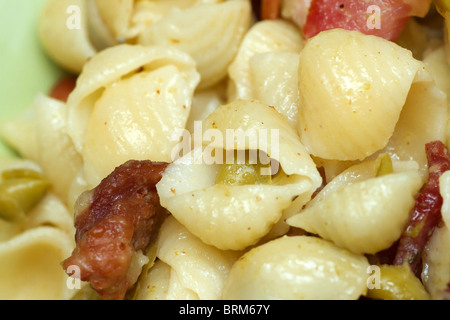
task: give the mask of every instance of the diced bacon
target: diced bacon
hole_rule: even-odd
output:
[[[401,265],[405,263],[409,264],[413,272],[417,274],[419,272],[422,261],[422,253],[427,243],[435,228],[442,220],[441,209],[443,201],[439,187],[439,179],[442,174],[450,169],[450,157],[444,144],[440,140],[426,144],[426,151],[428,160],[429,174],[428,181],[417,197],[415,205],[409,222],[399,241],[397,249],[397,253],[393,262],[394,265]]]
[[[60,79],[53,87],[50,92],[49,96],[55,99],[63,102],[67,102],[68,97],[70,94],[74,89],[76,85],[76,78],[74,77],[67,77]]]
[[[339,28],[350,30],[356,30],[369,35],[379,36],[388,40],[395,41],[403,31],[408,20],[418,9],[413,7],[415,1],[393,0],[323,0],[313,0],[310,7],[306,23],[302,30],[306,38],[310,38],[316,35],[322,31]],[[422,5],[419,10],[424,10]]]
[[[69,267],[78,266],[81,280],[90,282],[92,288],[105,300],[119,300],[124,299],[126,293],[134,284],[138,276],[132,266],[133,257],[138,253],[145,253],[157,235],[161,223],[168,213],[160,204],[156,186],[168,164],[164,163],[154,163],[150,161],[133,161],[128,162],[117,168],[94,189],[83,194],[77,203],[75,222],[76,232],[76,247],[71,256],[63,262],[63,268],[67,271]]]
[[[282,0],[262,0],[261,9],[261,18],[264,20],[271,20],[279,18],[280,14],[280,1]]]

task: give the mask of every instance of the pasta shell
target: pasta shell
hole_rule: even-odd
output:
[[[449,227],[445,226],[436,228],[428,242],[422,255],[423,263],[423,269],[421,274],[421,278],[426,289],[430,294],[431,298],[435,300],[445,300],[446,293],[450,279],[450,232]]]
[[[61,262],[70,255],[74,247],[74,242],[68,234],[55,228],[47,227],[40,227],[26,231],[7,241],[0,243],[0,258],[2,262],[0,265],[0,298],[7,300],[64,300],[69,299],[76,293],[67,284],[69,279],[64,271],[61,267]]]
[[[37,161],[54,188],[56,195],[63,199],[64,203],[70,207],[73,203],[73,199],[70,198],[71,190],[76,189],[81,192],[85,191],[86,185],[85,181],[78,178],[78,174],[83,165],[81,156],[76,150],[71,139],[67,133],[66,105],[55,100],[42,95],[38,95],[34,102],[33,107],[35,111],[36,131],[38,140],[37,144],[39,149],[39,157]]]
[[[375,178],[376,176],[376,160],[366,160],[366,161],[353,165],[348,168],[326,183],[326,184],[316,196],[307,205],[308,207],[326,198],[331,194],[347,186],[370,179]],[[413,161],[404,161],[392,160],[393,173],[409,172],[410,171],[418,172],[419,166],[417,162]]]
[[[196,5],[223,2],[223,0],[148,0],[144,1],[128,0],[87,0],[89,17],[90,33],[92,40],[98,47],[103,49],[107,47],[121,43],[135,43],[140,34],[148,27],[162,19],[174,9],[186,9]]]
[[[229,91],[229,101],[240,99],[246,100],[256,98],[251,94],[253,93],[252,84],[252,80],[250,77],[250,59],[256,55],[261,53],[272,52],[286,52],[299,53],[302,49],[304,45],[304,40],[299,29],[288,22],[281,20],[266,20],[258,22],[252,26],[246,34],[233,61],[229,67],[230,88]]]
[[[423,256],[423,269],[421,277],[425,287],[430,294],[432,299],[441,300],[446,296],[445,292],[447,291],[450,280],[450,195],[450,172],[448,171],[441,176],[439,183],[440,187],[440,193],[443,199],[443,203],[441,211],[442,215],[442,219],[444,223],[434,230],[432,235],[427,244]]]
[[[38,30],[40,39],[43,46],[46,51],[53,60],[65,69],[76,74],[80,73],[84,65],[88,59],[95,55],[97,51],[90,41],[87,20],[86,0],[48,0],[40,16],[38,24]],[[74,18],[74,25],[69,28],[68,23]]]
[[[250,68],[250,77],[253,90],[252,97],[268,105],[274,106],[277,111],[282,114],[293,128],[298,128],[298,122],[299,93],[298,82],[298,74],[299,54],[288,52],[278,52],[276,53],[270,52],[268,53],[258,54],[252,57],[249,62]]]
[[[95,186],[117,166],[131,159],[141,160],[148,159],[155,161],[171,162],[171,151],[178,142],[172,139],[173,132],[179,128],[184,128],[189,117],[193,94],[200,77],[195,68],[195,62],[186,54],[173,48],[149,47],[126,45],[119,45],[103,51],[88,62],[79,78],[75,89],[70,96],[67,103],[68,113],[68,131],[78,152],[82,155],[84,163],[84,171],[88,184]]]
[[[437,87],[431,75],[426,68],[418,71],[415,82],[412,85],[394,132],[387,145],[382,152],[388,152],[392,158],[403,160],[405,161],[412,160],[416,161],[419,165],[422,175],[426,176],[428,171],[427,164],[427,159],[425,151],[425,144],[431,141],[446,141],[447,129],[449,121],[447,95]]]
[[[407,172],[391,174],[352,184],[336,191],[287,220],[288,225],[300,228],[332,241],[337,245],[356,253],[375,253],[388,248],[400,237],[410,216],[410,212],[415,202],[415,196],[422,186],[422,179],[417,170]]]
[[[393,43],[378,37],[365,35],[356,31],[349,31],[341,29],[335,29],[321,33],[309,40],[300,55],[299,74],[300,103],[299,122],[299,132],[302,142],[313,155],[324,159],[345,160],[361,160],[384,148],[393,134],[412,84],[420,68],[424,65],[413,58],[411,52]]]
[[[101,19],[104,23],[113,36],[117,43],[122,43],[133,36],[130,32],[132,15],[134,10],[135,0],[93,0],[96,6],[98,12]]]
[[[251,250],[243,256],[233,265],[226,283],[223,296],[224,300],[332,300],[357,299],[367,291],[367,271],[369,264],[364,256],[351,253],[344,249],[338,248],[333,244],[320,238],[303,236],[279,238]]]
[[[194,6],[185,10],[174,10],[142,32],[138,42],[143,45],[173,46],[191,55],[197,63],[197,67],[201,77],[199,88],[203,89],[215,85],[227,76],[228,67],[236,54],[243,37],[249,26],[251,14],[251,7],[249,1],[229,1],[219,4],[206,4]]]
[[[272,226],[279,221],[284,210],[300,201],[300,205],[309,200],[312,194],[321,185],[321,178],[313,162],[301,144],[295,132],[286,122],[282,116],[273,109],[257,101],[237,101],[231,104],[221,106],[203,122],[203,131],[200,127],[200,149],[196,148],[180,159],[169,165],[157,187],[161,203],[181,223],[192,233],[206,243],[225,250],[240,250],[254,244],[269,232]],[[219,161],[210,163],[201,159],[207,152],[202,151],[203,146],[220,154],[225,150],[254,150],[247,138],[245,145],[236,145],[232,137],[222,139],[231,131],[251,132],[250,128],[254,130],[256,136],[262,132],[275,138],[279,132],[278,139],[267,138],[267,143],[260,143],[257,150],[262,151],[277,162],[287,176],[276,184],[255,184],[234,186],[214,183],[221,164]],[[205,135],[211,131],[222,137],[208,141]],[[201,152],[200,162],[197,162],[197,151]],[[198,131],[192,135],[198,138]]]
[[[198,299],[207,300],[216,300],[221,298],[224,284],[232,265],[238,256],[236,252],[223,251],[211,246],[205,244],[191,233],[171,216],[167,218],[162,227],[157,242],[157,257],[169,266],[182,287],[196,295]],[[155,277],[155,281],[159,281]]]

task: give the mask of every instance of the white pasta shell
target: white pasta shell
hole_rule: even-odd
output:
[[[38,24],[38,31],[41,42],[45,50],[54,61],[67,70],[76,74],[80,73],[87,60],[96,54],[97,50],[93,46],[89,38],[87,19],[86,0],[48,0],[40,16]]]
[[[450,280],[450,232],[449,227],[445,226],[436,228],[428,242],[422,255],[423,263],[421,278],[426,289],[430,294],[431,298],[437,300],[442,300],[446,294]]]
[[[143,45],[173,46],[191,55],[197,63],[197,67],[201,77],[199,88],[203,89],[215,85],[227,76],[228,68],[234,57],[245,34],[249,27],[251,15],[251,7],[249,1],[229,1],[221,3],[197,5],[185,10],[173,10],[157,22],[153,24],[142,32],[138,42]]]
[[[259,149],[277,161],[287,177],[280,183],[234,186],[215,184],[215,179],[221,163],[196,162],[198,149],[193,150],[185,156],[171,164],[165,171],[161,180],[157,185],[161,203],[165,207],[191,232],[205,242],[221,249],[241,250],[255,243],[268,233],[273,225],[279,221],[284,210],[298,201],[303,205],[321,184],[321,178],[312,160],[304,149],[294,131],[287,123],[282,116],[273,109],[257,101],[237,101],[229,105],[221,106],[203,122],[203,132],[200,127],[200,140],[203,133],[213,129],[224,138],[227,130],[236,130],[240,128],[243,132],[253,128],[257,134],[266,130],[266,135],[272,129],[279,133],[279,139],[274,141],[269,138],[266,145],[260,144]],[[252,150],[247,139],[244,145],[237,146],[234,140],[229,147],[221,138],[212,141],[201,140],[201,143],[221,154],[223,150]],[[270,152],[278,148],[280,152]],[[198,136],[194,131],[193,137]]]
[[[290,52],[271,52],[254,55],[249,62],[250,68],[250,75],[253,91],[252,97],[268,105],[274,106],[277,111],[282,114],[293,128],[298,128],[298,122],[299,93],[298,82],[298,74],[299,54]]]
[[[441,300],[442,299],[450,281],[450,171],[446,171],[441,177],[439,181],[440,189],[440,193],[443,199],[442,209],[441,209],[443,224],[434,230],[432,235],[426,246],[423,256],[423,269],[421,277],[425,287],[428,291],[433,299]]]
[[[388,152],[392,158],[406,161],[413,160],[417,162],[423,176],[426,176],[428,172],[428,163],[424,145],[431,141],[446,141],[447,129],[449,121],[448,104],[446,94],[438,88],[427,68],[418,70],[415,81],[412,85],[394,132],[389,142],[382,152]]]
[[[362,160],[386,146],[393,133],[413,82],[419,69],[424,65],[413,58],[411,52],[391,42],[378,37],[365,35],[357,31],[349,31],[341,29],[335,29],[320,33],[308,41],[300,54],[299,75],[300,102],[299,121],[299,133],[304,144],[313,155],[324,159],[345,160]]]
[[[299,53],[302,49],[304,45],[304,40],[299,29],[287,21],[279,20],[264,20],[258,22],[252,26],[246,34],[240,46],[236,56],[229,68],[230,87],[229,91],[229,102],[238,99],[254,99],[252,86],[253,84],[250,75],[250,59],[256,55],[261,53],[272,52],[286,52]]]
[[[319,201],[320,201],[327,197],[334,192],[354,183],[362,182],[368,179],[375,178],[376,176],[376,160],[367,160],[351,166],[326,183],[326,184],[314,198],[307,205],[308,207]],[[393,173],[413,171],[417,172],[419,169],[418,163],[414,161],[402,161],[392,160],[392,165]]]
[[[237,253],[229,251],[223,251],[204,243],[199,239],[193,235],[173,217],[171,216],[167,218],[162,227],[157,242],[157,257],[171,267],[176,274],[182,286],[196,294],[200,300],[216,300],[221,298],[224,283],[233,264],[237,258]]]
[[[117,43],[123,43],[128,39],[133,37],[132,33],[130,35],[131,21],[136,0],[92,0],[95,4],[98,13],[102,21],[108,29],[114,38]]]
[[[231,270],[225,286],[223,298],[227,300],[339,300],[357,299],[367,291],[367,269],[369,265],[367,260],[364,256],[354,254],[320,238],[303,236],[289,237],[285,236],[252,249],[236,262]]]
[[[68,132],[72,139],[76,150],[82,155],[84,162],[84,170],[87,181],[90,185],[96,185],[116,167],[132,158],[138,160],[146,159],[170,162],[172,150],[178,142],[171,137],[177,129],[184,128],[189,117],[193,94],[200,77],[195,68],[195,62],[186,54],[174,48],[146,47],[135,45],[119,45],[105,50],[94,57],[87,63],[77,82],[77,86],[70,96],[67,103],[68,113]]]
[[[74,248],[74,242],[71,236],[63,231],[50,227],[37,227],[24,232],[5,242],[0,243],[0,258],[2,262],[0,265],[0,299],[11,300],[63,300],[70,299],[76,292],[68,286],[69,281],[72,283],[61,266],[61,262],[69,256]]]
[[[129,42],[134,42],[144,30],[156,22],[162,19],[174,9],[186,9],[198,5],[206,3],[220,3],[224,0],[166,0],[162,1],[154,0],[139,1],[133,0],[88,0],[90,32],[92,40],[102,48],[120,43]]]
[[[410,216],[410,212],[415,202],[415,196],[422,186],[422,179],[418,171],[408,171],[410,172],[397,173],[370,179],[349,185],[334,192],[296,215],[288,219],[287,223],[292,226],[304,229],[309,232],[317,234],[324,238],[332,241],[337,245],[356,253],[375,253],[388,248],[399,238]]]
[[[76,150],[71,139],[67,133],[66,105],[43,95],[38,95],[35,100],[32,107],[34,108],[36,125],[37,145],[39,149],[39,157],[37,161],[42,168],[46,176],[52,184],[54,188],[54,192],[70,207],[71,203],[70,195],[72,188],[78,188],[84,191],[85,181],[78,179],[78,174],[82,167],[82,159],[80,155]]]

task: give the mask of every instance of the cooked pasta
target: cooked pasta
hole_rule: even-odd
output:
[[[204,138],[203,144],[169,166],[157,187],[162,203],[188,230],[208,244],[214,245],[220,249],[242,250],[258,241],[269,232],[272,226],[280,220],[283,212],[296,201],[305,201],[305,197],[298,197],[304,194],[311,196],[313,192],[322,182],[313,162],[297,138],[296,134],[287,124],[284,118],[273,109],[257,101],[243,101],[239,100],[229,105],[222,105],[203,122],[203,130],[213,129],[222,136],[222,140],[217,137]],[[280,178],[272,183],[233,185],[216,181],[223,159],[223,152],[252,150],[252,145],[249,141],[250,134],[242,140],[243,144],[238,144],[239,137],[227,137],[226,130],[241,129],[243,133],[253,129],[259,137],[258,145],[261,151],[268,155],[279,163]],[[212,163],[205,161],[197,162],[196,156],[199,150],[201,158],[213,154],[220,157]],[[276,130],[280,149],[276,151],[274,141],[270,130]],[[261,133],[267,136],[262,138]]]
[[[319,235],[323,238],[332,241],[336,244],[353,252],[362,254],[367,253],[373,254],[389,248],[400,236],[403,231],[415,202],[414,196],[422,186],[422,180],[418,172],[411,172],[392,174],[367,180],[350,185],[333,192],[297,215],[290,218],[287,222],[291,225]]]
[[[87,16],[86,1],[82,0],[53,0],[47,2],[43,12],[42,12],[38,26],[39,34],[42,43],[46,51],[51,57],[55,61],[65,69],[76,74],[80,73],[86,61],[97,53],[97,49],[93,45],[89,37],[89,33],[86,16]],[[74,14],[74,21],[68,20],[67,12]]]
[[[320,299],[329,300],[356,299],[366,292],[367,269],[370,265],[364,256],[353,254],[344,249],[339,248],[325,240],[317,238],[304,236],[282,237],[253,249],[241,257],[235,264],[231,270],[224,291],[224,300],[270,300],[274,299],[289,300],[297,299],[310,300]]]
[[[423,63],[413,58],[411,52],[393,43],[374,36],[367,36],[358,32],[335,29],[320,34],[309,41],[301,53],[299,70],[300,108],[299,132],[303,143],[313,155],[321,158],[335,160],[363,160],[379,150],[386,147],[394,134],[392,143],[399,149],[410,147],[411,132],[405,132],[403,122],[418,118],[401,115],[403,109],[405,113],[426,110],[426,116],[439,118],[446,126],[447,108],[445,97],[433,84]],[[415,97],[416,90],[423,90],[419,97],[429,100],[433,99],[437,102],[422,108],[422,102]],[[442,139],[442,130],[439,125],[432,133]],[[421,132],[408,123],[408,129],[417,134]],[[426,139],[430,142],[430,138],[426,132]],[[436,111],[428,111],[432,106]],[[422,89],[424,85],[429,89]]]
[[[443,225],[434,232],[426,251],[424,267],[421,278],[422,278],[426,287],[431,294],[432,298],[440,300],[445,294],[450,278],[450,255],[448,255],[450,243],[450,231],[449,227],[450,223],[449,199],[450,191],[450,173],[446,173],[441,177],[440,184],[441,182],[440,191],[444,201],[442,209]]]
[[[300,31],[286,21],[275,20],[275,21],[268,20],[258,22],[252,26],[245,36],[234,59],[229,67],[229,77],[230,81],[229,90],[229,98],[231,101],[238,98],[243,99],[250,99],[254,98],[252,92],[252,83],[250,77],[250,59],[258,54],[269,52],[288,52],[299,53],[303,47],[304,41]]]
[[[48,57],[68,76],[47,92],[37,92],[27,107],[0,125],[1,138],[13,151],[0,159],[0,299],[267,300],[450,299],[450,138],[449,123],[450,80],[448,33],[450,7],[445,0],[379,0],[380,11],[362,1],[288,0],[274,1],[224,0],[46,0],[36,22],[37,36]]]
[[[195,59],[201,78],[199,88],[206,88],[215,85],[227,76],[228,66],[233,59],[245,34],[249,27],[251,15],[251,10],[249,2],[236,0],[217,4],[210,4],[198,5],[185,10],[172,11],[163,18],[146,29],[140,34],[139,43],[146,46],[158,45],[171,46],[188,53]],[[221,42],[216,41],[220,36]]]
[[[193,93],[199,81],[199,76],[195,68],[195,63],[190,56],[179,50],[172,48],[120,45],[105,50],[88,62],[78,80],[77,86],[67,103],[69,117],[68,124],[68,131],[74,142],[76,149],[83,157],[85,175],[89,184],[97,185],[103,177],[127,159],[150,159],[154,161],[170,161],[171,151],[177,143],[172,140],[171,131],[180,128],[184,128],[189,117]]]
[[[156,250],[156,257],[161,261],[158,270],[166,273],[167,284],[165,285],[167,298],[179,300],[188,298],[179,292],[175,294],[176,288],[180,287],[184,289],[182,292],[190,292],[190,297],[195,296],[197,300],[214,300],[221,299],[221,295],[223,286],[231,267],[238,256],[237,252],[227,251],[223,251],[211,246],[207,245],[193,235],[182,225],[170,216],[165,222],[161,230]],[[150,281],[142,288],[150,288],[139,291],[140,299],[146,299],[145,294],[152,295],[160,291],[157,284],[153,284],[154,280],[160,281],[159,279],[150,275],[141,281]],[[172,237],[175,233],[178,237]],[[168,267],[169,270],[163,271]]]

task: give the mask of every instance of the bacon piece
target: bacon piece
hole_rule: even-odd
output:
[[[261,19],[266,20],[271,20],[278,19],[280,16],[280,0],[262,0],[261,9]]]
[[[63,102],[67,102],[68,97],[75,87],[76,85],[76,78],[74,77],[66,77],[61,79],[55,84],[51,90],[49,95],[53,98],[59,100]]]
[[[443,200],[439,188],[439,179],[442,174],[450,169],[450,158],[447,150],[444,144],[438,140],[427,144],[426,149],[429,171],[428,181],[417,197],[415,205],[409,222],[399,241],[397,253],[393,262],[394,265],[401,265],[404,263],[408,263],[415,274],[419,273],[422,260],[421,256],[427,242],[442,218],[441,211]]]
[[[262,8],[261,7],[261,1],[263,0],[251,0],[252,8],[253,13],[257,21],[260,21],[261,19]]]
[[[161,223],[168,213],[160,204],[156,186],[168,164],[131,160],[117,168],[94,189],[79,197],[79,206],[75,219],[76,235],[75,233],[76,247],[70,257],[63,262],[63,268],[67,271],[70,266],[79,266],[81,280],[90,282],[92,288],[105,300],[121,300],[137,279],[137,275],[132,274],[131,265],[135,253],[140,252],[145,253],[157,235]]]
[[[374,0],[370,1],[354,0],[313,0],[310,7],[306,23],[302,30],[305,37],[310,38],[322,31],[338,28],[349,30],[356,30],[369,35],[375,35],[392,41],[396,40],[403,30],[409,18],[415,10],[411,5],[402,0]],[[372,24],[373,20],[379,18],[379,24]],[[377,11],[369,10],[376,7]]]

